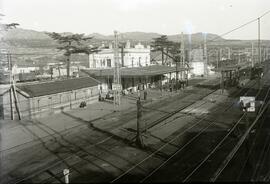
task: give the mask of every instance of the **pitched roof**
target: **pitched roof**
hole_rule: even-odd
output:
[[[142,67],[124,68],[120,68],[120,70],[121,76],[126,77],[133,77],[148,76],[152,76],[165,74],[176,71],[176,69],[177,68],[168,66],[160,65],[154,65],[150,66]],[[91,76],[98,77],[109,76],[113,76],[114,74],[114,68],[111,68],[107,69],[88,69],[80,70],[83,72]],[[179,66],[178,71],[182,71],[187,69],[181,68]]]
[[[97,80],[93,78],[89,77],[82,77],[80,78],[67,79],[65,80],[55,81],[34,83],[19,85],[17,85],[17,89],[18,88],[25,93],[29,95],[29,97],[35,97],[49,95],[64,92],[90,87],[98,85],[100,82]]]

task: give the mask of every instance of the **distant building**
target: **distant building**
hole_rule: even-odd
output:
[[[140,67],[149,66],[150,64],[150,46],[145,47],[141,44],[140,43],[136,45],[132,48],[129,41],[128,41],[123,49],[119,48],[119,57],[120,65],[123,67]],[[112,46],[112,44],[110,44],[109,48],[105,49],[102,49],[100,52],[92,54],[89,55],[89,68],[95,68],[93,69],[104,68],[111,68],[115,66],[114,63],[114,50]]]
[[[14,67],[13,74],[16,75],[16,74],[29,73],[34,72],[39,70],[39,67],[35,66],[20,66],[19,64],[19,66],[16,64],[14,64],[13,67]]]
[[[204,75],[205,71],[205,64],[203,56],[203,49],[193,49],[192,51],[191,49],[190,58],[191,56],[190,61],[190,67],[192,68],[191,73],[192,74],[196,76],[203,75]]]
[[[63,77],[67,76],[67,70],[66,66],[55,66],[57,67],[53,67],[52,70],[52,77],[55,78]],[[84,66],[71,66],[70,68],[70,72],[73,77],[76,77],[80,70],[82,69],[86,69],[86,67]]]
[[[21,114],[23,119],[28,119],[45,116],[51,114],[60,112],[63,110],[74,108],[78,108],[81,102],[85,101],[88,104],[94,103],[98,101],[99,91],[99,86],[100,82],[90,77],[81,77],[83,78],[78,78],[62,80],[45,82],[34,82],[21,84],[17,84],[17,93],[19,102],[19,106]],[[1,113],[4,114],[4,119],[10,119],[10,105],[8,91],[2,93],[0,101],[2,102],[0,109],[4,109],[4,112]],[[18,117],[15,114],[14,117]]]

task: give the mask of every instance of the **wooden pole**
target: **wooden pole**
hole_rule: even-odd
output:
[[[13,93],[15,105],[15,109],[16,109],[18,115],[18,119],[21,120],[21,115],[20,110],[18,104],[18,99],[16,91],[15,78],[12,72],[12,63],[11,54],[9,54],[9,59],[11,66],[11,72],[10,70],[11,74],[11,89]],[[14,116],[13,117],[14,119]]]
[[[222,70],[221,72],[221,93],[225,92],[224,91],[224,74]]]
[[[12,88],[14,98],[15,106],[18,116],[18,119],[21,120],[21,116],[18,104],[18,98],[17,97],[15,85],[13,83]]]
[[[137,130],[136,143],[139,147],[143,148],[144,146],[142,137],[141,132],[141,125],[142,111],[142,107],[140,97],[139,97],[137,101]]]
[[[66,57],[67,55],[67,78],[70,78],[70,58],[71,54],[69,53],[67,53]],[[69,46],[71,46],[71,41],[69,41]]]
[[[258,18],[258,59],[259,65],[261,62],[261,47],[260,32],[260,18]]]
[[[13,100],[11,86],[9,90],[10,102],[10,110],[11,116],[11,120],[14,120],[13,111]]]
[[[12,89],[11,89],[12,87],[12,65],[10,55],[8,52],[7,57],[9,68],[10,75],[9,76],[10,87],[9,91],[10,99],[10,106],[11,120],[14,120],[13,104]]]

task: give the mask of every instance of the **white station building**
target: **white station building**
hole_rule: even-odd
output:
[[[121,61],[120,66],[123,67],[129,67],[127,68],[134,67],[140,67],[149,66],[150,64],[150,46],[145,47],[145,46],[139,43],[133,47],[130,46],[130,42],[128,41],[123,49],[119,48],[119,60]],[[114,50],[112,46],[112,44],[110,44],[109,48],[105,49],[102,49],[100,52],[89,55],[89,68],[91,69],[95,69],[110,68],[114,67]]]

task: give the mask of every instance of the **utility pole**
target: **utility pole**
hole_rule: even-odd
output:
[[[10,55],[11,54],[7,53],[7,57],[9,72],[10,72],[9,75],[10,73],[9,77],[10,87],[9,91],[10,101],[10,110],[11,120],[14,120],[14,114],[13,107],[13,103],[12,88],[11,90],[12,86],[12,64],[10,59]]]
[[[231,51],[230,47],[226,48],[228,49],[228,59],[231,59],[231,54],[230,49]]]
[[[222,58],[222,48],[220,48],[219,51],[219,59],[221,62]]]
[[[204,50],[203,54],[204,64],[204,72],[205,76],[208,76],[208,63],[207,59],[208,61],[207,54],[207,49],[206,38],[206,34],[204,37]]]
[[[121,82],[119,60],[119,44],[118,35],[117,31],[114,31],[115,40],[114,43],[114,65],[115,63],[114,72],[114,82],[113,86],[114,96],[114,107],[116,107],[116,105],[120,105],[120,100]]]
[[[141,127],[142,111],[142,106],[140,97],[138,97],[137,102],[137,128],[136,143],[137,145],[142,148],[144,147],[143,141],[141,133]]]
[[[254,67],[254,45],[252,41],[251,55],[253,56],[251,56],[252,68]]]
[[[13,82],[12,87],[14,99],[15,105],[16,110],[18,115],[18,119],[21,120],[21,116],[18,104],[18,99],[16,91],[15,80],[13,77]]]
[[[238,66],[241,62],[241,50],[239,48],[238,53]]]
[[[65,57],[67,57],[67,78],[70,78],[70,55],[69,54]],[[69,48],[71,45],[71,41],[68,42]]]
[[[219,50],[215,50],[217,51],[216,55],[217,54],[216,60],[217,58],[216,63],[216,67],[218,70],[219,66],[219,57],[220,59],[219,54]]]
[[[12,108],[13,104],[13,99],[14,98],[15,107],[17,112],[18,118],[20,121],[21,119],[21,115],[20,110],[18,104],[18,99],[16,91],[15,79],[12,69],[13,71],[12,63],[11,54],[8,54],[8,58],[10,59],[8,59],[10,66],[10,102],[11,106],[10,104],[11,110],[11,117],[12,121],[14,119],[13,106]],[[12,94],[13,92],[13,97],[12,99]]]
[[[124,67],[124,43],[121,43],[121,66]]]
[[[258,61],[260,65],[261,63],[261,47],[260,32],[260,16],[258,19],[258,58],[259,56]]]
[[[181,57],[182,55],[181,60],[181,66],[180,64],[181,70],[181,80],[183,80],[184,76],[183,75],[182,68],[184,68],[185,64],[185,49],[184,36],[182,31],[181,36]],[[184,73],[185,75],[185,72]]]

